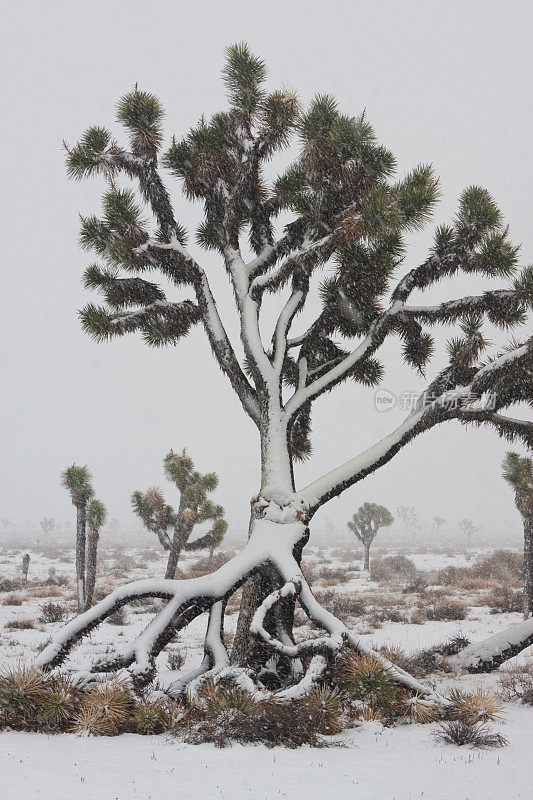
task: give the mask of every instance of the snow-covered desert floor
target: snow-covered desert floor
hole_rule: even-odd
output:
[[[304,747],[297,750],[236,745],[222,749],[209,744],[190,745],[168,735],[85,738],[72,734],[47,735],[7,730],[0,733],[0,798],[10,800],[34,797],[46,800],[117,800],[183,798],[325,798],[363,797],[367,800],[513,800],[532,797],[533,767],[530,757],[533,728],[533,707],[506,701],[501,722],[494,725],[510,743],[497,750],[476,750],[438,743],[433,736],[434,725],[402,724],[385,728],[378,722],[364,722],[327,740],[332,746],[319,749]],[[464,555],[441,551],[408,553],[418,572],[408,575],[387,575],[387,560],[375,550],[380,580],[369,580],[356,571],[353,553],[341,547],[308,546],[303,565],[319,597],[374,647],[400,647],[407,655],[438,644],[459,633],[471,640],[481,639],[521,619],[519,611],[511,611],[516,585],[502,595],[501,580],[474,573],[478,561],[491,555],[491,550],[480,551],[467,562]],[[0,555],[0,658],[1,665],[30,661],[61,622],[45,622],[43,607],[52,602],[66,621],[75,611],[73,552],[52,545],[30,551],[14,546],[4,547]],[[101,547],[97,591],[104,594],[116,585],[142,577],[162,576],[165,555],[147,547]],[[101,624],[72,654],[69,665],[75,668],[128,640],[147,625],[153,613],[154,603],[146,602],[130,607],[124,616]],[[157,658],[162,681],[170,680],[175,669],[194,665],[201,656],[206,619],[198,618]],[[432,674],[426,679],[443,692],[455,685],[467,691],[483,688],[501,692],[501,670],[485,675]],[[209,571],[209,561],[192,554],[180,566],[187,576]],[[228,605],[226,630],[229,641],[235,626],[238,606],[235,600]],[[531,648],[504,667],[533,668]],[[31,553],[28,583],[20,586],[21,553]],[[302,637],[310,630],[301,623],[295,634]],[[306,621],[297,614],[296,624]]]

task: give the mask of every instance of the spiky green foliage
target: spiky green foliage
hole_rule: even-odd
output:
[[[365,502],[353,516],[351,521],[348,522],[348,527],[363,544],[371,543],[377,534],[380,528],[389,526],[394,522],[394,518],[391,513],[385,506],[373,503]]]
[[[531,458],[524,456],[520,456],[517,452],[508,451],[502,464],[502,473],[504,478],[515,491],[526,500],[531,498],[532,505],[533,507],[533,462]]]
[[[177,510],[166,503],[160,490],[154,487],[145,492],[137,491],[132,494],[132,508],[148,530],[156,534],[164,548],[171,551],[173,547],[195,550],[208,547],[212,550],[221,543],[227,528],[223,507],[212,502],[207,495],[215,491],[218,485],[218,476],[214,473],[207,473],[203,475],[194,469],[194,462],[185,450],[176,454],[172,449],[164,458],[164,469],[166,477],[180,491],[180,504]],[[195,526],[206,522],[211,522],[211,529],[205,534],[194,540],[189,540]]]
[[[104,504],[100,500],[93,499],[89,504],[87,510],[87,522],[88,526],[98,532],[105,523],[107,518],[107,510]]]
[[[83,505],[87,503],[94,494],[94,490],[92,486],[92,475],[87,466],[78,466],[74,464],[65,470],[61,475],[61,484],[70,494],[74,505]]]
[[[133,152],[153,154],[160,148],[162,141],[162,133],[161,124],[164,113],[159,100],[152,94],[139,90],[136,85],[134,90],[123,97],[118,104],[117,113],[117,118],[129,131],[132,148]]]

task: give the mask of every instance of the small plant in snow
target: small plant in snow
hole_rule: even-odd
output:
[[[460,746],[468,745],[472,748],[496,748],[506,746],[508,743],[507,739],[499,733],[495,733],[490,727],[486,725],[463,720],[450,720],[439,723],[437,730],[434,733],[435,738],[439,741]]]

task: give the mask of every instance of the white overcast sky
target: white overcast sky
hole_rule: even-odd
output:
[[[1,0],[1,232],[2,282],[1,517],[23,524],[49,514],[62,522],[72,516],[72,507],[59,482],[60,471],[73,462],[90,465],[98,494],[114,517],[130,521],[129,500],[132,490],[160,483],[172,502],[172,488],[163,479],[161,460],[169,448],[187,447],[201,471],[216,470],[221,478],[216,499],[225,505],[234,530],[246,530],[249,499],[258,489],[258,443],[256,434],[209,353],[200,327],[179,347],[154,352],[133,336],[99,346],[81,333],[76,310],[95,297],[84,291],[79,278],[92,257],[78,249],[79,213],[99,212],[100,181],[76,183],[66,179],[61,140],[72,142],[91,124],[103,124],[122,136],[113,118],[116,101],[135,84],[158,95],[167,110],[166,134],[179,136],[201,117],[225,106],[220,76],[224,46],[243,39],[269,64],[269,86],[293,86],[307,102],[317,91],[334,93],[347,113],[366,111],[381,140],[397,155],[400,174],[419,162],[432,162],[441,178],[443,198],[427,231],[414,238],[405,264],[409,269],[423,259],[435,224],[451,220],[462,188],[474,183],[487,187],[503,209],[514,241],[522,243],[522,263],[533,261],[532,35],[533,7],[529,1],[452,0],[352,1],[197,2],[121,0]],[[452,523],[466,515],[493,531],[520,530],[512,498],[499,473],[506,446],[491,430],[466,430],[452,422],[418,439],[376,474],[332,502],[316,517],[316,525],[328,518],[340,527],[365,499],[384,503],[394,511],[400,502],[416,506],[422,519],[439,514]],[[399,424],[402,411],[375,412],[373,392],[349,385],[318,402],[313,420],[315,457],[297,471],[300,485],[352,456]],[[387,346],[387,376],[382,386],[396,393],[420,389],[420,380],[399,363],[399,345]],[[231,299],[224,271],[213,257],[204,258],[224,316],[232,332]],[[434,297],[449,298],[485,288],[483,281],[458,279],[440,288]],[[198,215],[183,202],[178,185],[170,183],[179,219],[191,224]]]

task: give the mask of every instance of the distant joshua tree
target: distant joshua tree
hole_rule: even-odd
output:
[[[388,509],[381,505],[365,502],[353,516],[352,520],[348,522],[348,527],[362,543],[364,547],[364,570],[369,571],[369,564],[370,548],[373,541],[378,532],[381,527],[389,526],[394,522],[394,518]]]
[[[397,513],[404,527],[406,538],[406,542],[408,542],[410,536],[415,540],[417,531],[420,529],[420,525],[416,511],[414,507],[406,506],[401,505],[397,509]]]
[[[460,529],[465,536],[467,540],[467,547],[470,548],[472,535],[476,533],[481,529],[480,526],[475,526],[473,522],[469,519],[463,517],[458,524]]]
[[[85,608],[85,562],[86,540],[86,518],[88,501],[95,495],[92,485],[92,475],[87,466],[78,466],[74,464],[64,471],[61,476],[61,484],[70,494],[73,504],[76,508],[76,572],[78,607],[79,612]]]
[[[514,452],[508,452],[502,464],[504,478],[515,491],[515,503],[522,517],[524,528],[524,617],[527,618],[533,614],[533,463],[531,458],[521,456]]]
[[[108,524],[109,527],[113,536],[116,537],[120,529],[121,525],[121,521],[113,517]]]
[[[433,532],[437,535],[441,527],[446,521],[445,519],[439,516],[435,516],[433,519]]]
[[[39,523],[41,529],[45,535],[51,534],[56,527],[56,523],[53,518],[43,517]]]
[[[89,504],[87,511],[87,522],[88,526],[87,549],[86,581],[85,596],[85,609],[91,608],[96,579],[96,562],[98,542],[100,530],[105,523],[107,515],[107,510],[103,503],[93,498]]]
[[[166,477],[176,486],[180,493],[180,500],[178,510],[167,504],[159,488],[153,487],[144,492],[136,490],[132,496],[133,512],[138,515],[147,529],[156,534],[161,544],[169,553],[165,577],[174,579],[179,558],[182,550],[190,551],[208,547],[212,556],[215,547],[219,545],[227,529],[223,507],[215,504],[207,498],[207,494],[213,492],[218,484],[218,476],[214,473],[201,474],[194,470],[194,464],[184,448],[181,454],[176,454],[171,450],[164,459],[164,469]],[[190,542],[190,537],[195,526],[209,520],[213,522],[211,530],[201,537]]]
[[[30,555],[27,553],[23,555],[22,560],[22,577],[24,581],[27,581],[30,561]]]

